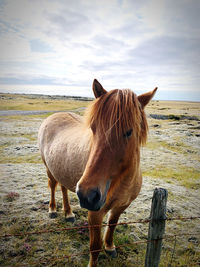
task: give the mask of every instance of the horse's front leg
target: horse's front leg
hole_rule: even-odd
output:
[[[116,208],[112,209],[109,214],[108,221],[108,226],[107,226],[105,231],[104,238],[105,249],[106,253],[110,255],[111,257],[115,258],[117,255],[116,249],[114,244],[113,241],[113,236],[116,225],[121,214],[127,207],[128,206],[122,206],[124,207]]]
[[[101,212],[97,212],[89,211],[88,214],[88,220],[90,228],[89,227],[90,237],[90,260],[88,266],[89,267],[95,267],[97,266],[98,256],[100,251],[102,247],[101,228],[103,218],[104,214],[100,211]]]

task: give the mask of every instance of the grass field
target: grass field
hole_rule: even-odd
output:
[[[0,110],[41,110],[56,111],[69,110],[76,109],[80,107],[84,107],[88,105],[89,101],[85,100],[81,101],[77,101],[69,98],[63,98],[43,96],[40,97],[36,95],[29,95],[7,94],[0,94]]]
[[[65,110],[74,110],[79,113],[83,113],[83,109],[77,111],[77,109],[87,107],[91,102],[64,98],[53,98],[49,96],[20,95],[0,94],[0,110],[20,110],[24,111],[31,110],[48,110],[47,114],[0,116],[1,123],[0,132],[0,162],[1,166],[0,193],[0,234],[21,234],[21,236],[1,238],[0,247],[0,266],[87,266],[88,260],[89,238],[88,229],[57,231],[62,228],[70,227],[73,225],[66,222],[62,213],[62,201],[59,186],[57,192],[57,201],[58,217],[54,219],[48,219],[48,205],[50,194],[47,187],[47,177],[39,153],[37,143],[37,132],[41,123],[52,111]],[[141,149],[141,164],[144,180],[142,189],[139,196],[122,215],[120,221],[124,222],[148,218],[150,213],[151,198],[155,187],[165,187],[169,193],[167,211],[167,217],[186,216],[200,216],[200,150],[199,132],[200,126],[200,103],[153,101],[146,110],[149,123],[149,137],[147,145]],[[144,266],[146,244],[134,244],[135,241],[147,240],[148,224],[132,224],[117,227],[115,235],[115,246],[121,246],[118,250],[118,258],[111,259],[102,251],[99,258],[99,266]],[[181,237],[177,237],[176,245],[174,251],[174,241],[164,241],[163,246],[160,266],[200,266],[200,234]],[[165,234],[200,233],[200,227],[199,220],[181,222],[167,222]],[[71,202],[76,218],[74,226],[87,225],[87,211],[80,208],[76,194],[70,193]],[[150,118],[150,114],[188,116],[188,118],[178,120],[174,119],[168,120]],[[39,232],[52,229],[52,232],[48,233],[27,235],[26,232]],[[65,255],[83,254],[67,259]],[[192,115],[197,119],[191,120]]]

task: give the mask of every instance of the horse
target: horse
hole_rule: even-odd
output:
[[[51,191],[51,198],[49,204],[49,216],[52,218],[56,217],[55,189],[57,184],[60,183],[63,196],[63,208],[66,220],[74,222],[75,216],[71,208],[68,197],[68,190],[76,192],[80,203],[80,206],[88,210],[88,218],[90,237],[90,258],[88,266],[93,267],[97,266],[99,252],[101,250],[103,243],[101,236],[101,227],[104,216],[108,213],[108,225],[105,230],[104,237],[104,242],[105,250],[111,257],[116,257],[117,253],[113,240],[113,235],[116,225],[121,214],[139,194],[142,183],[142,176],[140,168],[140,147],[145,144],[147,138],[148,126],[144,108],[153,97],[157,89],[157,87],[152,91],[137,96],[134,92],[129,89],[114,89],[110,91],[105,90],[101,84],[95,79],[92,86],[95,98],[91,105],[87,108],[84,116],[80,116],[74,113],[61,112],[51,115],[44,120],[40,127],[38,137],[38,141],[42,159],[46,167],[48,177],[48,181]]]

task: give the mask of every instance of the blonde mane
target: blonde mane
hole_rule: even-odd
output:
[[[92,104],[87,110],[85,116],[85,123],[87,127],[93,127],[94,124],[105,137],[108,143],[111,137],[111,133],[116,135],[117,139],[124,134],[132,128],[134,137],[138,140],[139,144],[143,144],[146,142],[147,136],[148,127],[145,114],[135,94],[131,90],[127,89],[122,90],[116,89],[110,91],[104,95],[96,99]]]

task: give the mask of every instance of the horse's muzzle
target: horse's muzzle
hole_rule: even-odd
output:
[[[104,203],[102,203],[101,198],[101,193],[98,188],[97,189],[93,189],[88,192],[88,193],[84,195],[82,191],[80,190],[81,189],[77,190],[77,194],[79,198],[80,204],[81,207],[92,211],[96,211],[100,210],[100,209]]]
[[[80,206],[83,208],[85,208],[91,211],[97,211],[101,209],[105,203],[107,194],[110,185],[110,181],[106,184],[106,188],[104,194],[101,193],[99,189],[100,188],[96,188],[88,190],[87,193],[84,193],[83,189],[78,184],[76,192],[78,196],[80,202]]]

